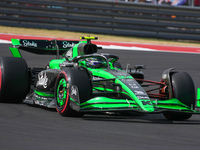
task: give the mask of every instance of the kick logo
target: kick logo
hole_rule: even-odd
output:
[[[47,88],[47,84],[48,80],[46,73],[41,72],[41,73],[38,74],[38,80],[36,84],[36,86],[44,86],[42,87]]]

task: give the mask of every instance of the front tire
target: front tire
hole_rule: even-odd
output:
[[[76,69],[72,68],[68,68],[60,73],[57,78],[55,90],[55,99],[56,109],[60,115],[64,116],[73,117],[80,117],[84,114],[79,112],[80,107],[80,103],[85,101],[91,98],[92,87],[90,78],[88,74],[85,70]],[[77,103],[77,106],[73,106],[76,105]],[[79,109],[77,108],[78,106],[79,108]]]
[[[175,72],[171,75],[171,79],[173,91],[173,97],[176,98],[184,104],[193,109],[195,108],[195,87],[193,81],[191,77],[188,73],[182,72]],[[163,112],[164,116],[169,120],[185,120],[189,119],[192,115],[191,113],[183,113],[167,112]]]

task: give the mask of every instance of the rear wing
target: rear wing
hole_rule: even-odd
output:
[[[50,40],[52,41],[47,40],[23,39],[11,39],[13,45],[12,49],[10,46],[9,49],[10,49],[13,56],[14,57],[21,57],[20,51],[18,50],[23,50],[31,53],[43,55],[61,55],[65,52],[71,48],[76,44],[80,42],[79,41],[75,41],[57,40]]]

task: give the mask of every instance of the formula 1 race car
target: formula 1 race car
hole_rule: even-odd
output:
[[[171,68],[164,71],[160,82],[152,81],[144,79],[144,75],[141,69],[145,69],[145,65],[137,65],[133,68],[129,68],[129,64],[124,71],[118,60],[118,56],[106,53],[97,53],[101,48],[90,42],[98,38],[94,37],[80,37],[85,40],[80,41],[38,40],[16,39],[12,39],[13,47],[10,49],[14,57],[0,57],[0,102],[22,102],[56,109],[62,116],[82,116],[87,113],[105,113],[109,112],[126,113],[132,112],[149,113],[163,113],[166,118],[170,120],[184,120],[188,119],[195,113],[200,113],[196,108],[200,106],[200,102],[195,99],[195,89],[193,81],[189,74],[184,72],[179,72]],[[37,54],[57,55],[57,59],[52,59],[46,66],[39,68],[32,68],[28,67],[26,61],[22,58],[19,50],[23,50],[29,52]]]

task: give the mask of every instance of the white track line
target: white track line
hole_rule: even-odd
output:
[[[154,49],[153,49],[138,47],[130,46],[132,47],[121,46],[109,45],[111,46],[97,45],[100,46],[104,49],[108,49],[123,50],[128,50],[143,51],[158,51]]]
[[[11,41],[5,40],[1,40],[0,38],[0,43],[6,43],[4,44],[13,43]]]

